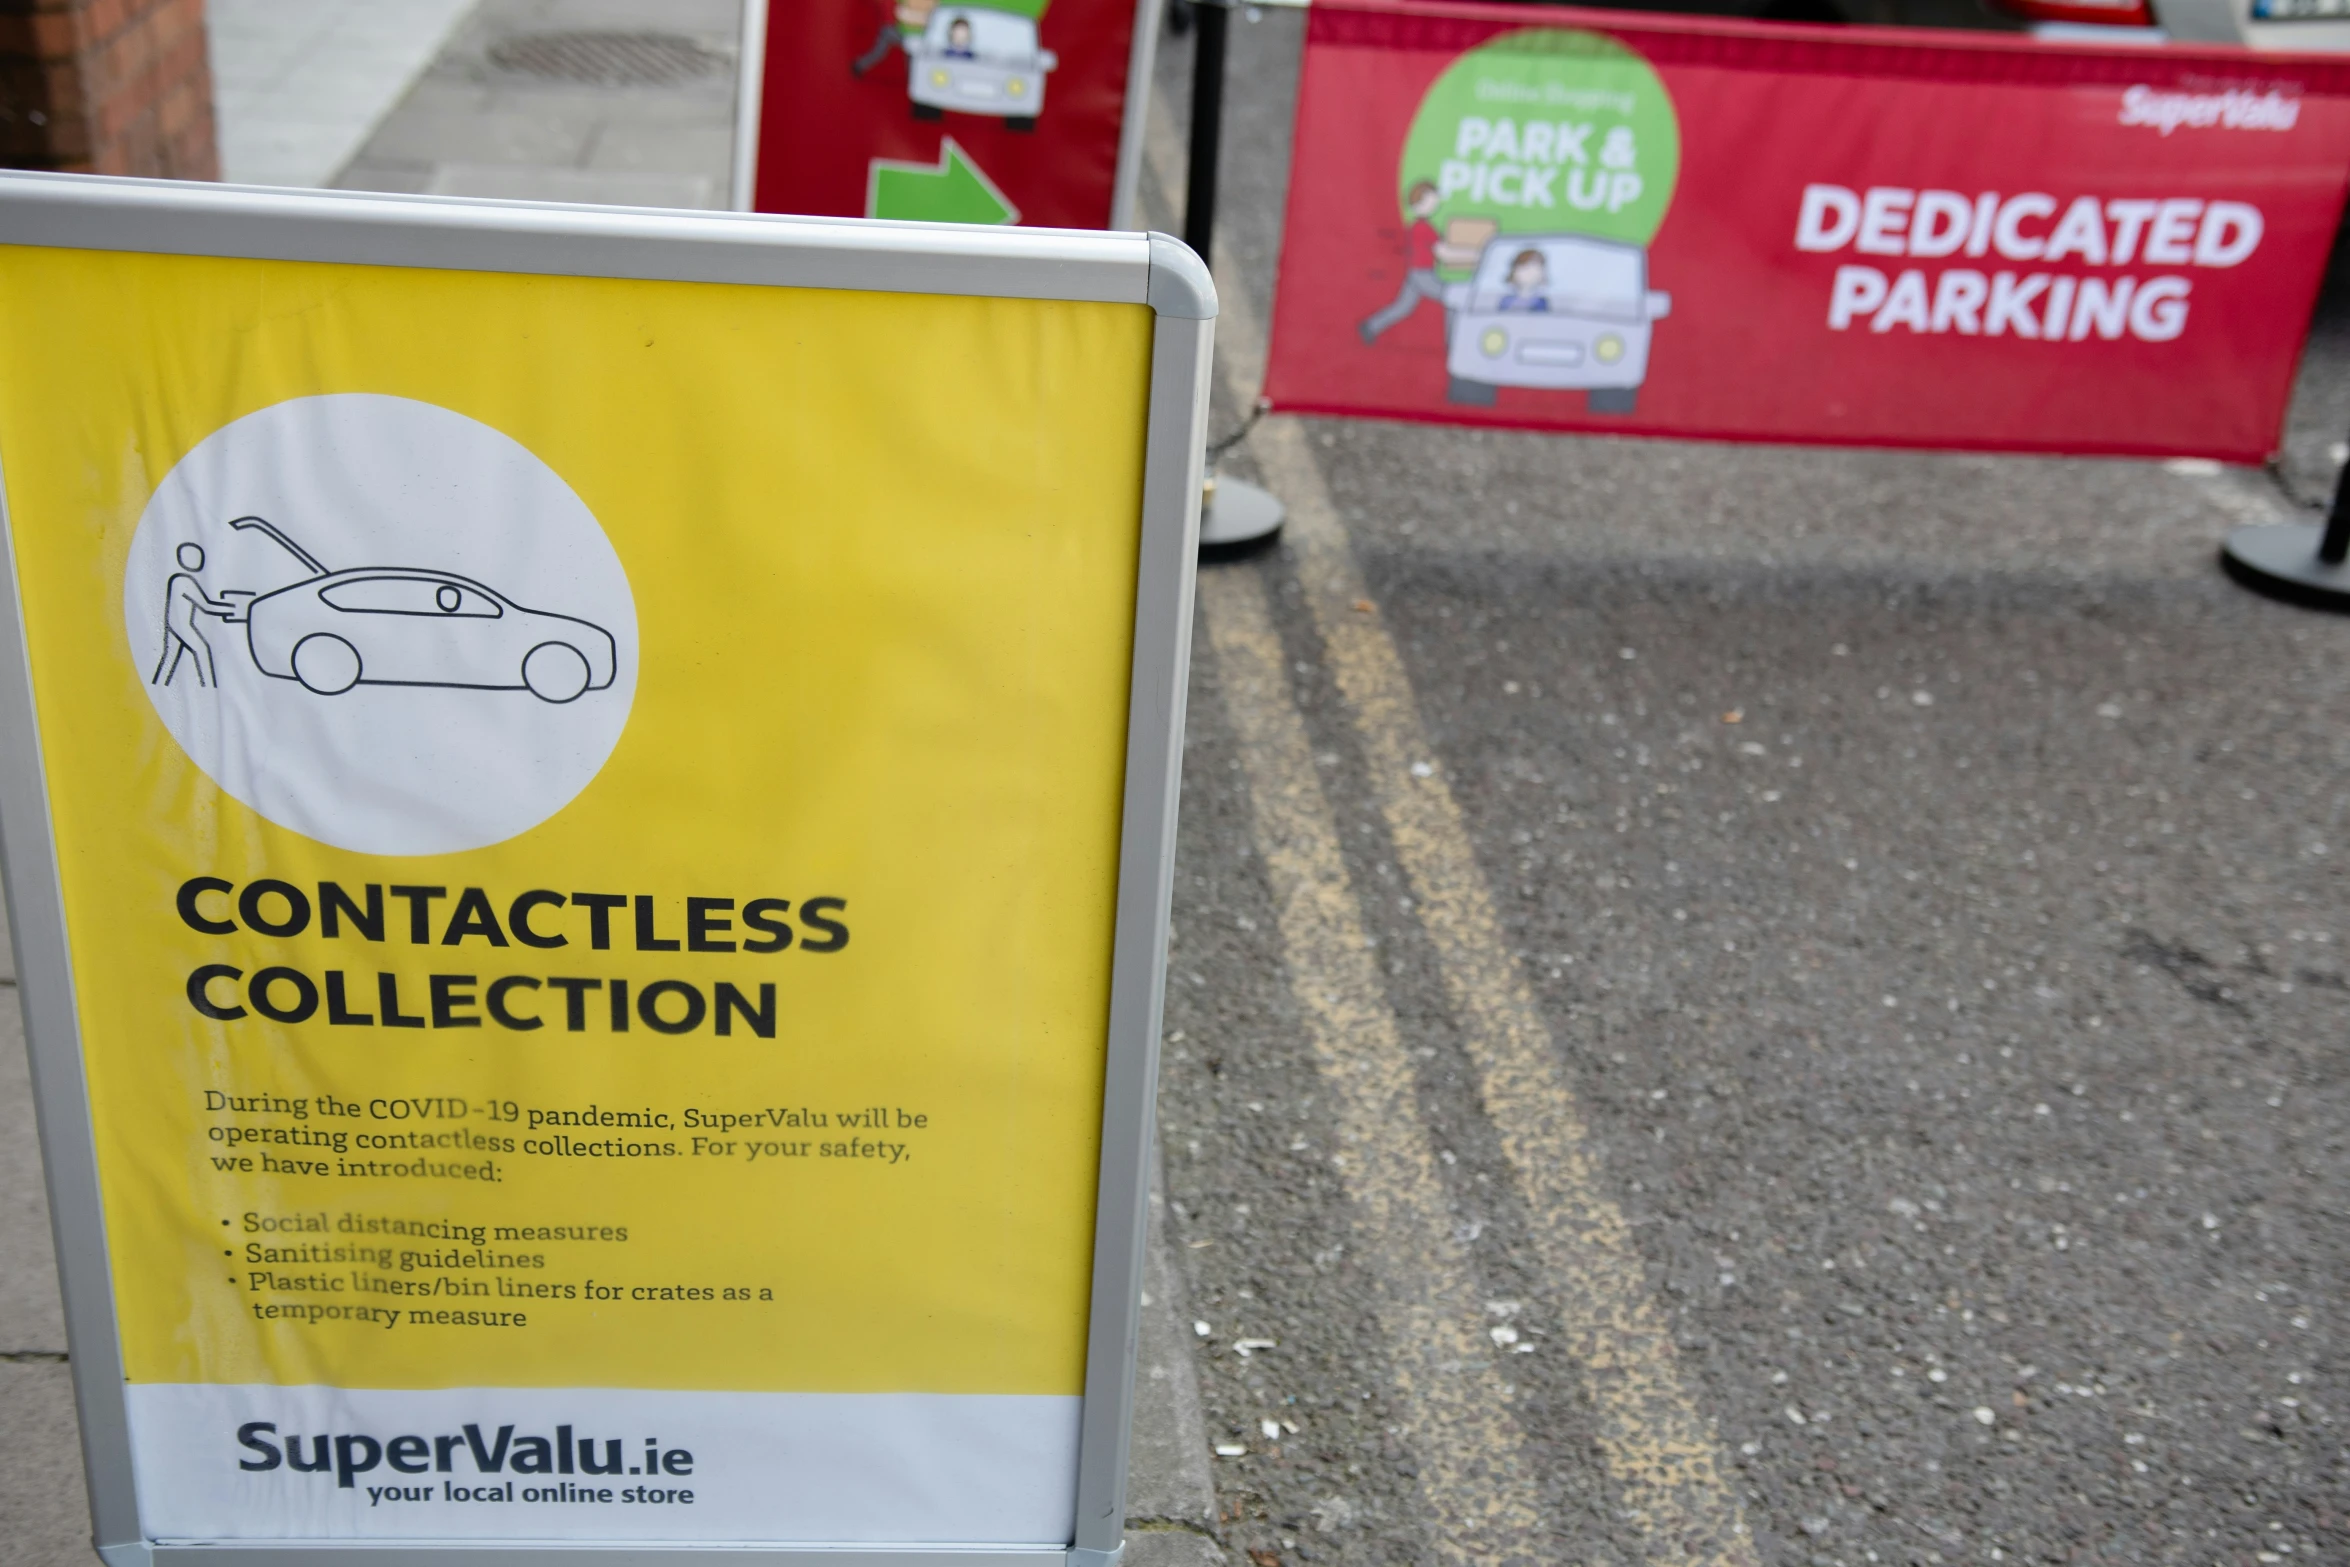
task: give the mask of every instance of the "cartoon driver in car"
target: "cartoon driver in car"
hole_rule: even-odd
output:
[[[1512,260],[1507,277],[1507,288],[1496,303],[1501,311],[1547,312],[1551,307],[1547,296],[1548,268],[1544,255],[1538,248],[1521,249]]]

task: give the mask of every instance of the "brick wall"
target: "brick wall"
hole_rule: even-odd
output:
[[[207,180],[219,175],[203,0],[0,0],[0,166]]]

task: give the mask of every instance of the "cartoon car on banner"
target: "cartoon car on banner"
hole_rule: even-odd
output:
[[[1032,131],[1043,106],[1046,74],[1059,65],[1055,52],[1041,47],[1034,18],[985,7],[940,5],[921,32],[905,39],[912,113],[919,119],[937,119],[946,111],[1002,118],[1009,130]]]
[[[1446,283],[1448,400],[1462,405],[1492,405],[1501,386],[1586,391],[1591,412],[1631,413],[1648,365],[1653,323],[1670,313],[1671,295],[1647,288],[1647,252],[1642,246],[1575,235],[1498,235],[1488,239],[1469,281]]]
[[[270,523],[247,517],[234,526],[262,530],[317,575],[251,598],[241,609],[253,663],[265,675],[298,682],[319,695],[338,695],[360,684],[432,686],[474,689],[524,689],[550,703],[565,703],[614,683],[617,645],[609,631],[583,620],[526,608],[481,583],[447,571],[399,566],[330,571]]]

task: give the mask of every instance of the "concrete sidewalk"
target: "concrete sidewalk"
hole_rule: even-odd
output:
[[[479,0],[401,0],[374,6],[353,0],[212,0],[230,176],[238,180],[476,196],[710,208],[727,204],[738,0]],[[79,1444],[10,948],[0,938],[0,1097],[0,1567],[54,1567],[91,1561]],[[1135,1567],[1206,1567],[1223,1562],[1186,1310],[1159,1232],[1163,1209],[1155,1181],[1130,1485],[1128,1562]]]
[[[299,186],[328,185],[438,52],[474,0],[210,0],[206,11],[223,179],[232,183]]]
[[[334,182],[345,188],[503,198],[710,209],[728,206],[740,0],[484,0],[456,26],[447,43]]]

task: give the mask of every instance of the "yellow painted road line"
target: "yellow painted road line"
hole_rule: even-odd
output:
[[[1244,570],[1204,575],[1199,591],[1226,711],[1239,743],[1248,781],[1254,840],[1266,866],[1290,981],[1306,1022],[1320,1080],[1336,1103],[1337,1167],[1352,1203],[1360,1264],[1368,1278],[1439,1561],[1461,1563],[1555,1563],[1521,1429],[1507,1408],[1514,1394],[1485,1338],[1475,1271],[1455,1233],[1430,1141],[1418,1113],[1414,1071],[1382,984],[1307,734],[1289,687],[1283,651],[1258,573]]]
[[[1416,1096],[1416,1075],[1387,995],[1288,676],[1286,661],[1260,576],[1244,570],[1203,574],[1199,600],[1227,716],[1238,741],[1248,781],[1253,839],[1265,865],[1289,980],[1307,1027],[1319,1079],[1337,1105],[1335,1166],[1348,1193],[1357,1256],[1369,1286],[1437,1560],[1461,1564],[1552,1564],[1559,1560],[1520,1426],[1509,1409],[1517,1391],[1495,1361],[1473,1265],[1459,1239]],[[1176,188],[1167,178],[1168,120],[1156,115],[1152,162],[1164,190]]]
[[[1666,1317],[1656,1304],[1622,1210],[1606,1192],[1603,1174],[1547,1022],[1511,952],[1462,813],[1425,734],[1403,661],[1368,600],[1366,584],[1302,429],[1294,420],[1273,419],[1257,427],[1248,446],[1269,486],[1290,508],[1285,536],[1335,680],[1355,723],[1378,802],[1439,961],[1479,1082],[1480,1096],[1528,1206],[1535,1247],[1571,1352],[1595,1404],[1600,1449],[1620,1502],[1641,1527],[1647,1560],[1661,1567],[1749,1567],[1756,1560],[1739,1498],[1720,1461],[1717,1435],[1689,1392]],[[1245,407],[1263,381],[1265,340],[1249,299],[1232,287],[1222,291],[1217,358],[1234,406]],[[1163,189],[1179,189],[1170,121],[1156,114],[1150,160]],[[1222,666],[1208,578],[1202,593]],[[1236,275],[1220,245],[1217,272]]]
[[[1400,655],[1368,602],[1365,584],[1301,428],[1292,420],[1261,424],[1250,443],[1268,483],[1291,508],[1285,534],[1336,684],[1353,718],[1375,795],[1441,968],[1479,1083],[1481,1102],[1522,1190],[1543,1275],[1560,1314],[1564,1346],[1575,1360],[1596,1408],[1598,1442],[1620,1502],[1641,1526],[1649,1562],[1729,1567],[1754,1561],[1740,1503],[1719,1462],[1717,1437],[1686,1388],[1667,1317],[1657,1306],[1623,1212],[1611,1196],[1547,1021],[1513,956],[1462,814],[1424,730]]]

